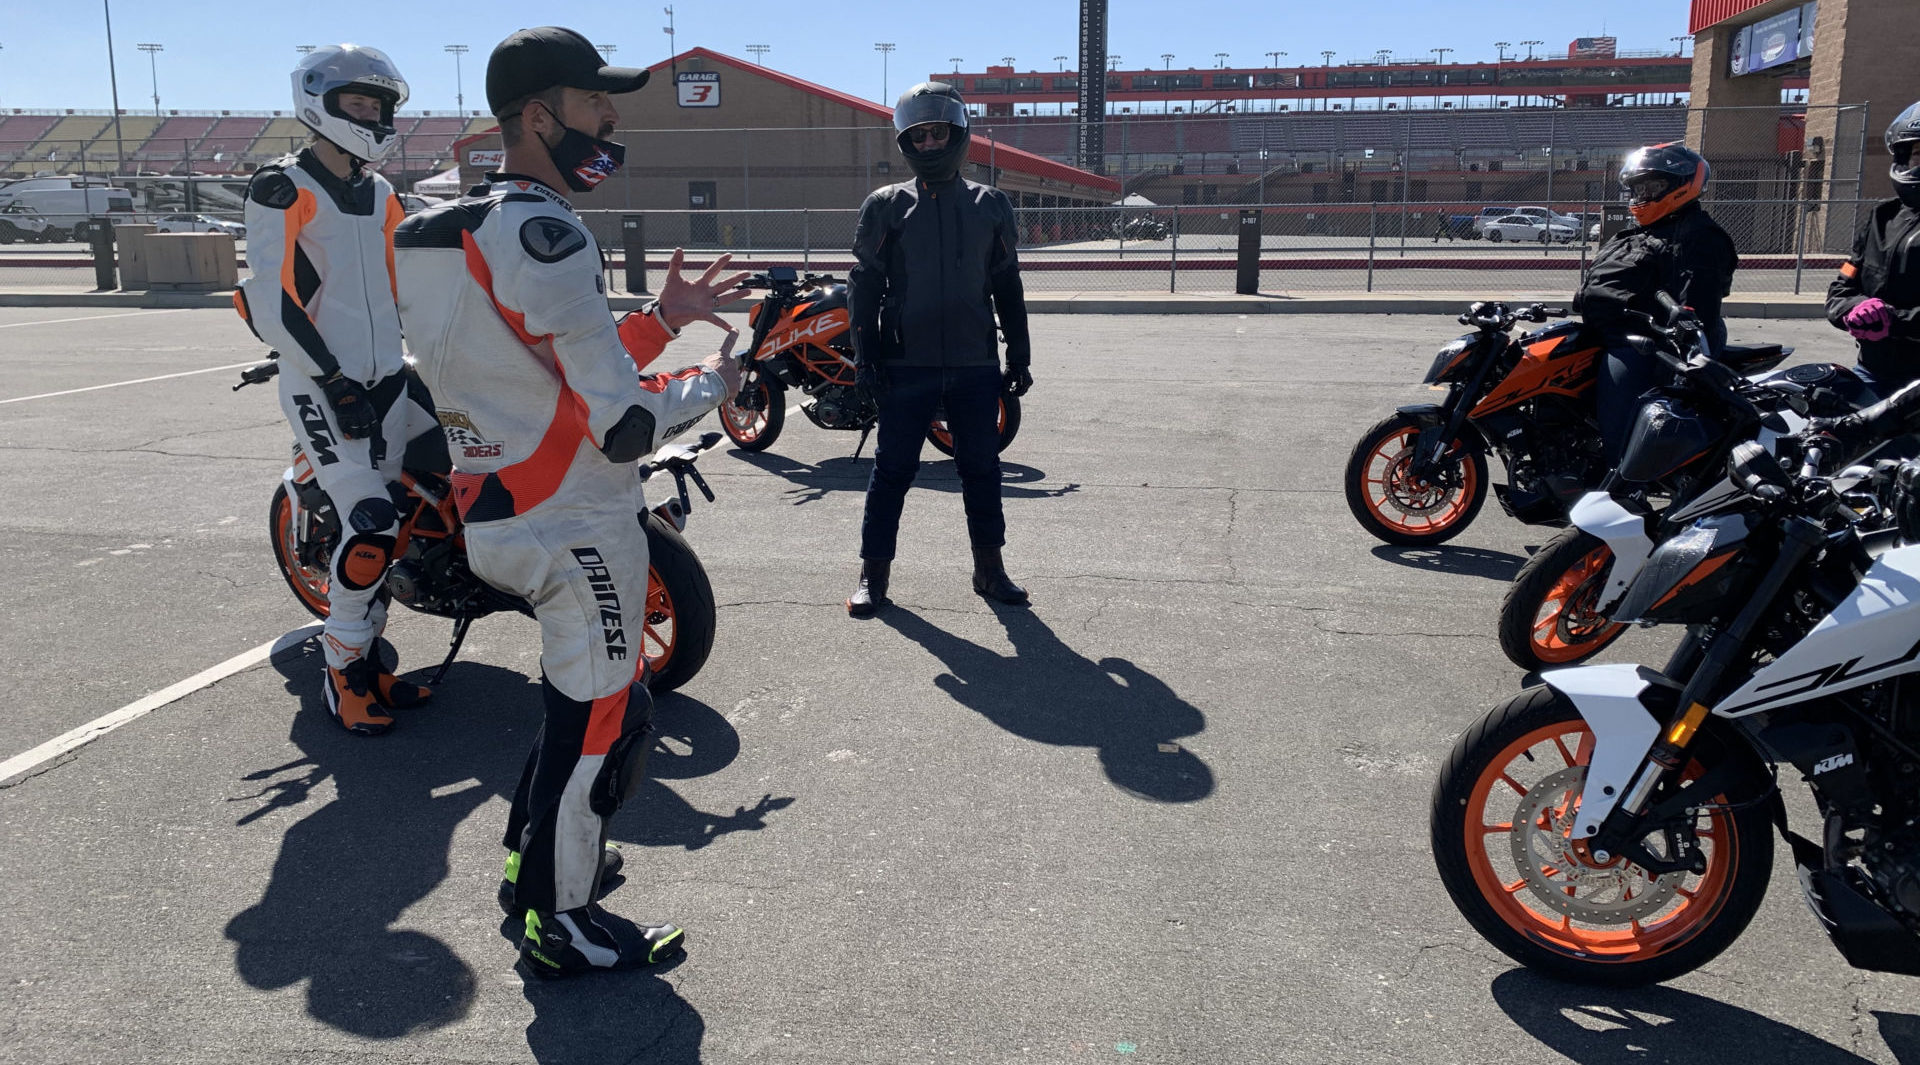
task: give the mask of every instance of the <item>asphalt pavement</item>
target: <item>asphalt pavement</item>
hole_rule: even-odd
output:
[[[610,909],[684,924],[690,956],[670,970],[526,984],[494,904],[506,804],[539,718],[536,627],[514,616],[481,620],[434,701],[377,741],[348,736],[326,718],[311,625],[274,570],[264,520],[290,441],[271,388],[227,390],[258,347],[227,311],[0,307],[0,761],[257,649],[260,657],[0,786],[9,947],[0,963],[0,1059],[12,1065],[83,1062],[1409,1062],[1920,1062],[1914,981],[1848,970],[1802,904],[1782,847],[1769,897],[1751,929],[1713,964],[1666,987],[1619,992],[1555,984],[1520,970],[1472,933],[1440,888],[1426,844],[1432,779],[1459,731],[1523,684],[1491,635],[1504,584],[1547,534],[1489,510],[1450,546],[1410,551],[1377,545],[1347,515],[1339,476],[1352,441],[1395,405],[1425,399],[1417,378],[1458,326],[1446,315],[1046,316],[1033,321],[1036,385],[1004,467],[1011,572],[1034,593],[1031,610],[993,608],[971,594],[958,484],[950,461],[929,461],[907,507],[890,611],[865,622],[846,618],[868,458],[798,416],[764,455],[718,450],[699,464],[719,501],[697,505],[688,528],[721,604],[714,656],[683,692],[662,699],[650,781],[613,821],[629,860]],[[1850,359],[1846,338],[1817,321],[1738,320],[1733,339],[1800,344],[1801,358]],[[428,669],[444,651],[448,623],[397,609],[388,633],[408,671]],[[1632,632],[1607,659],[1660,659],[1672,634]],[[675,347],[691,362],[719,333],[702,326]]]

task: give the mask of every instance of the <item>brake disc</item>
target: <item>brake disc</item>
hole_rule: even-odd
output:
[[[1619,924],[1649,916],[1668,905],[1688,873],[1676,872],[1657,877],[1618,856],[1604,866],[1595,866],[1572,837],[1577,801],[1585,780],[1585,767],[1575,766],[1551,774],[1530,787],[1516,808],[1510,838],[1512,857],[1533,896],[1551,909],[1574,920],[1598,924]]]

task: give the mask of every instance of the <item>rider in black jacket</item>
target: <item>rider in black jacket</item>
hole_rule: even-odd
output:
[[[1726,329],[1721,307],[1739,262],[1732,239],[1697,203],[1710,174],[1706,159],[1679,144],[1665,144],[1638,149],[1624,162],[1619,179],[1630,195],[1629,207],[1637,224],[1618,233],[1598,251],[1575,298],[1574,310],[1604,335],[1608,350],[1597,387],[1596,412],[1609,460],[1617,463],[1639,406],[1639,396],[1662,381],[1664,368],[1628,343],[1626,337],[1646,330],[1626,313],[1635,310],[1665,320],[1655,294],[1664,291],[1695,311],[1710,351],[1717,352],[1725,345]]]
[[[942,82],[916,85],[901,96],[895,110],[896,141],[916,178],[873,191],[861,208],[853,250],[858,263],[849,273],[849,311],[858,383],[881,404],[877,443],[863,519],[859,585],[847,604],[850,615],[867,616],[884,601],[905,496],[915,476],[926,431],[938,408],[944,408],[952,439],[974,559],[973,587],[978,594],[1004,603],[1026,603],[1028,594],[1007,577],[1001,555],[1006,532],[1000,492],[998,415],[1000,395],[1021,396],[1031,387],[1029,332],[1016,252],[1017,234],[1012,204],[1001,190],[961,179],[969,144],[968,115],[958,92]],[[996,311],[1006,343],[1006,369],[1003,374],[994,330]]]
[[[1920,102],[1902,111],[1885,133],[1886,144],[1892,159],[1890,170],[1896,196],[1875,206],[1856,237],[1853,251],[1828,290],[1826,309],[1827,319],[1859,340],[1859,363],[1887,390],[1920,378],[1920,160],[1915,159],[1915,147],[1920,144]]]

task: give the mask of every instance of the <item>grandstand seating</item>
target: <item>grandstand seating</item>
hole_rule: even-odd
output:
[[[205,159],[208,163],[199,169],[214,170],[238,169],[250,147],[269,124],[267,118],[260,116],[224,116],[215,123],[194,151],[196,160]]]
[[[312,131],[297,119],[288,117],[274,117],[254,141],[245,150],[245,158],[250,165],[257,166],[297,150],[309,140]]]
[[[168,117],[138,148],[129,151],[128,157],[143,164],[141,169],[161,169],[184,168],[193,157],[198,143],[214,125],[214,117],[202,115]]]

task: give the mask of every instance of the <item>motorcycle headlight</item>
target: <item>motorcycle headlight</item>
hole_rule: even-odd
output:
[[[1438,352],[1424,378],[1424,383],[1431,384],[1440,383],[1448,380],[1449,374],[1456,370],[1466,362],[1466,357],[1473,349],[1473,345],[1478,339],[1478,334],[1466,334],[1450,342]]]

